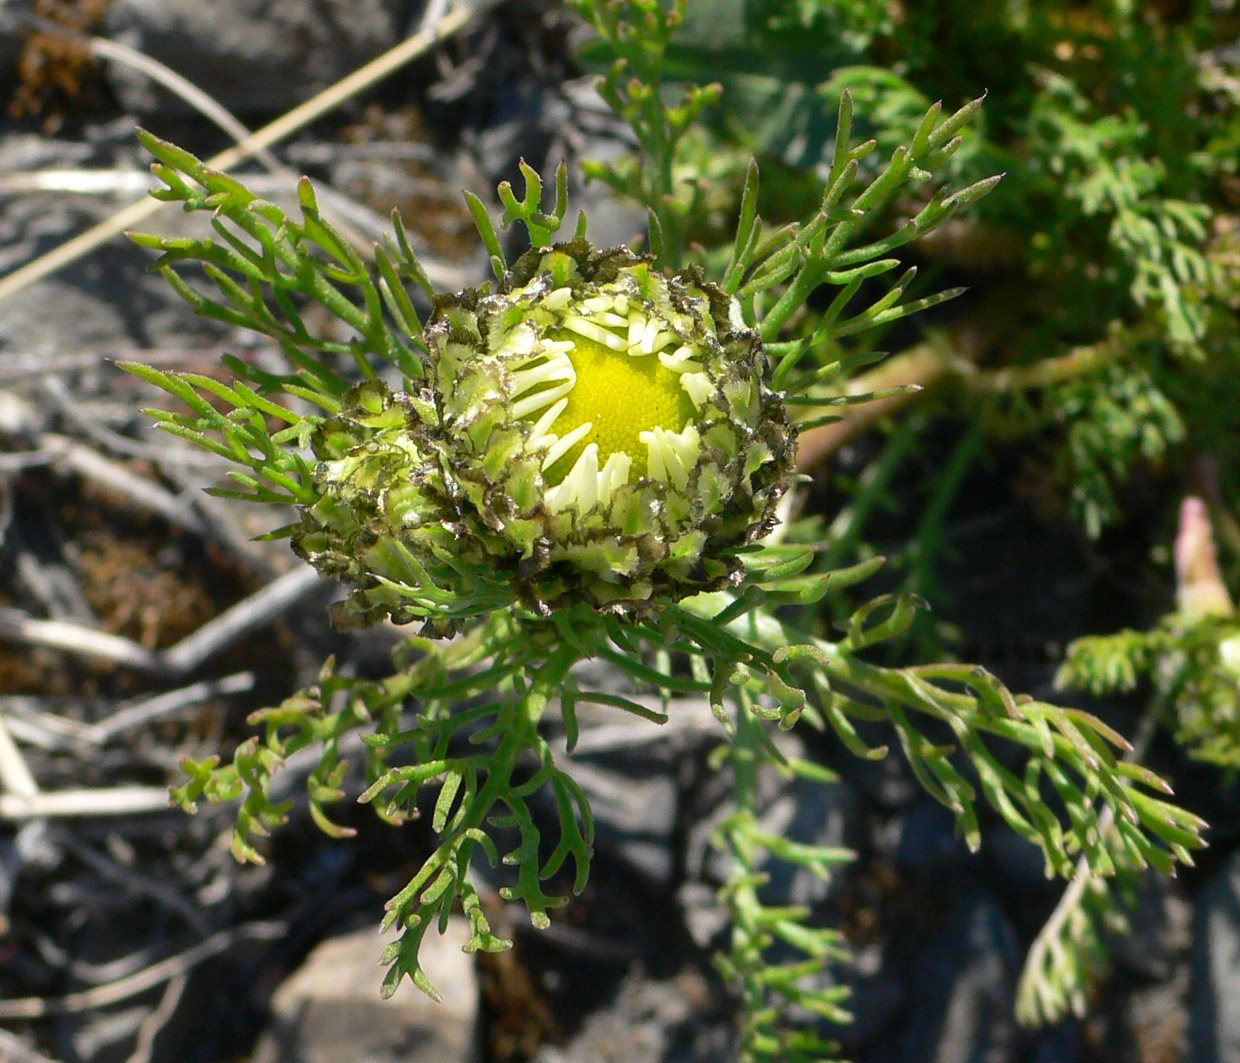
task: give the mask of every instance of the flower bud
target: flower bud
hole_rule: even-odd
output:
[[[322,426],[314,439],[320,500],[307,508],[294,536],[295,549],[319,568],[355,588],[345,611],[357,621],[425,619],[431,635],[454,631],[459,620],[519,600],[540,614],[581,602],[600,610],[638,616],[692,593],[723,588],[741,578],[735,550],[768,532],[789,474],[794,438],[782,402],[764,383],[768,365],[757,333],[743,326],[736,303],[694,271],[667,279],[624,247],[602,251],[582,240],[526,252],[492,293],[487,287],[439,298],[426,328],[428,375],[419,394],[391,393],[376,380],[353,389],[342,412]]]

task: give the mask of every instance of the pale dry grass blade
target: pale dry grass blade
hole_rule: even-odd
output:
[[[500,0],[477,0],[472,6],[458,5],[432,25],[407,38],[385,53],[279,118],[208,160],[206,165],[215,169],[226,169],[269,148],[335,108],[353,96],[376,84],[423,54],[437,42],[460,31],[481,14],[497,4]],[[31,284],[58,271],[103,244],[142,222],[165,205],[159,200],[145,199],[127,207],[49,252],[0,279],[0,302],[14,295]]]

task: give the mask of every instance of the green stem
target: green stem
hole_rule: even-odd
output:
[[[765,944],[765,934],[758,922],[762,907],[759,896],[756,849],[745,827],[756,820],[758,809],[758,764],[763,754],[762,741],[743,697],[736,698],[735,727],[730,758],[733,772],[732,797],[734,808],[732,823],[726,832],[727,846],[734,864],[727,896],[732,915],[732,955],[728,958],[736,971],[742,995],[742,1015],[747,1027],[752,1024],[753,1017],[764,1010],[765,996],[761,982],[754,977],[756,965],[760,967],[760,953]],[[743,1034],[743,1042],[749,1039]]]

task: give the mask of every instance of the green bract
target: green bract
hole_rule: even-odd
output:
[[[416,393],[394,393],[374,379],[351,390],[341,411],[314,434],[316,500],[292,535],[295,549],[323,572],[355,588],[341,613],[356,622],[425,620],[428,634],[451,634],[460,620],[518,599],[540,614],[580,601],[609,612],[640,615],[670,600],[736,583],[742,571],[734,551],[769,531],[790,471],[794,437],[781,400],[764,382],[768,366],[758,334],[744,326],[735,302],[695,271],[667,278],[625,247],[601,251],[581,240],[526,252],[492,292],[485,287],[439,298],[423,335],[428,347],[428,376]]]

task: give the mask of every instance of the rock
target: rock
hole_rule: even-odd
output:
[[[220,0],[208,4],[190,0],[112,0],[104,26],[105,35],[169,66],[238,116],[263,115],[283,111],[307,99],[395,44],[405,33],[405,0]],[[187,105],[131,67],[110,63],[105,77],[125,108],[140,115],[187,113]]]
[[[1165,980],[1132,993],[1126,1002],[1124,1018],[1127,1036],[1133,1047],[1127,1058],[1156,1061],[1191,1059],[1199,1063],[1202,1057],[1186,1055],[1188,1019],[1184,1005],[1189,985],[1188,971],[1180,968]]]
[[[386,942],[369,928],[325,941],[310,954],[303,966],[280,987],[273,998],[271,1027],[260,1041],[253,1057],[254,1063],[337,1063],[345,1058],[353,1063],[466,1063],[474,1059],[474,1026],[479,995],[471,956],[460,951],[470,935],[465,920],[453,916],[443,937],[433,931],[423,940],[421,956],[427,973],[444,997],[442,1004],[432,1001],[411,985],[403,985],[390,1001],[378,996],[382,972],[378,959]]]
[[[1021,937],[1028,940],[1038,933],[1065,890],[1063,879],[1046,877],[1045,860],[1041,849],[1005,824],[997,824],[985,829],[979,857],[987,883],[1005,900],[1008,913]]]
[[[851,791],[838,783],[825,784],[797,776],[790,780],[761,812],[760,830],[802,844],[842,849],[856,846],[860,836],[857,805]],[[828,866],[826,879],[814,874],[807,867],[776,859],[767,859],[764,869],[769,878],[762,890],[763,901],[774,906],[794,905],[812,908],[825,904],[838,893],[847,860],[833,868]]]
[[[1125,909],[1128,924],[1127,931],[1116,939],[1111,946],[1115,967],[1135,982],[1168,984],[1188,952],[1192,936],[1191,926],[1193,915],[1191,905],[1175,891],[1175,881],[1148,868],[1136,882]]]
[[[680,814],[680,798],[676,770],[682,752],[701,740],[701,731],[685,724],[704,716],[713,724],[708,707],[677,699],[668,712],[676,724],[664,729],[638,716],[584,703],[577,709],[581,735],[574,751],[563,758],[564,767],[584,790],[594,815],[597,850],[611,858],[618,857],[651,886],[668,888],[674,872],[674,838]],[[573,672],[581,689],[620,692],[640,699],[642,695],[630,689],[627,678],[608,662],[583,662]],[[662,708],[656,697],[647,699],[652,710]],[[555,807],[548,801],[548,813]]]
[[[1029,1058],[1029,1063],[1077,1063],[1082,1057],[1082,1023],[1076,1019],[1068,1019],[1048,1028],[1038,1031],[1035,1044]]]
[[[903,815],[893,822],[891,843],[894,843],[894,858],[902,871],[935,893],[941,886],[951,890],[950,884],[966,872],[972,858],[965,843],[956,835],[955,818],[952,812],[936,802],[925,797],[911,806]]]
[[[671,883],[674,867],[672,843],[678,812],[678,793],[672,773],[671,753],[665,745],[640,747],[634,750],[616,750],[592,763],[577,757],[568,770],[584,790],[595,818],[597,848],[621,859],[652,885],[667,887]]]
[[[565,1046],[543,1046],[534,1058],[534,1063],[713,1063],[728,1058],[733,1034],[728,1016],[709,1010],[710,987],[700,975],[688,969],[670,980],[652,980],[635,971],[627,977],[612,1003],[590,1015],[574,1038]]]
[[[0,354],[51,355],[91,351],[104,358],[147,347],[206,346],[225,331],[196,314],[150,266],[154,256],[119,236],[4,300],[0,320]],[[33,191],[6,199],[0,212],[0,275],[7,275],[75,237],[119,208],[113,199]],[[119,143],[95,145],[14,134],[0,142],[0,172],[110,167],[137,169],[130,128]],[[138,227],[166,232],[202,232],[205,219],[166,209]],[[119,370],[105,365],[105,373],[118,378]]]
[[[690,880],[684,883],[677,892],[676,899],[682,914],[687,933],[696,946],[708,954],[726,946],[726,937],[731,925],[729,912],[719,900],[717,887],[703,882]]]
[[[897,736],[888,728],[877,725],[865,725],[864,720],[860,730],[864,741],[873,746],[888,745],[888,755],[877,760],[859,758],[845,751],[833,758],[831,765],[839,774],[841,778],[859,797],[885,811],[899,811],[924,794],[899,749]]]
[[[1191,952],[1192,981],[1189,1022],[1190,1058],[1196,1063],[1235,1063],[1240,1060],[1240,854],[1234,854],[1201,892],[1196,904]]]
[[[1119,893],[1125,897],[1126,931],[1109,936],[1112,970],[1094,1000],[1086,1025],[1089,1043],[1106,1046],[1111,1058],[1151,1061],[1237,1059],[1236,1055],[1213,1056],[1187,1052],[1189,1023],[1188,1007],[1191,906],[1175,892],[1172,881],[1150,870],[1132,879],[1130,888]]]
[[[849,986],[850,994],[843,1007],[854,1017],[852,1022],[836,1026],[829,1026],[820,1032],[839,1042],[847,1059],[856,1059],[866,1045],[882,1046],[898,1026],[900,1016],[908,1002],[908,990],[903,981],[882,960],[882,949],[875,944],[850,949],[851,962],[840,971],[840,980]]]
[[[917,952],[909,976],[908,1009],[898,1034],[889,1042],[878,1044],[872,1059],[913,1063],[1004,1063],[1022,1058],[1024,1038],[1014,1020],[1014,996],[1023,958],[1012,928],[998,901],[987,891],[975,887],[960,892],[942,922],[930,936],[913,946]]]
[[[683,880],[675,894],[688,935],[699,948],[707,952],[729,949],[730,915],[718,892],[731,872],[731,857],[713,843],[718,827],[733,813],[730,771],[716,771],[703,763],[696,773],[688,804]],[[795,776],[790,779],[769,763],[758,771],[758,827],[762,832],[806,845],[854,849],[860,844],[862,832],[860,810],[851,789],[839,783],[822,783]],[[810,924],[815,926],[840,893],[849,862],[826,867],[826,878],[814,874],[808,867],[768,856],[762,859],[758,871],[768,878],[761,888],[761,903],[773,907],[800,906],[811,910]],[[779,735],[782,751],[789,757],[806,757],[806,751],[794,735]],[[834,985],[840,973],[833,967],[823,975],[823,985]],[[783,962],[799,958],[774,948],[770,957]]]

